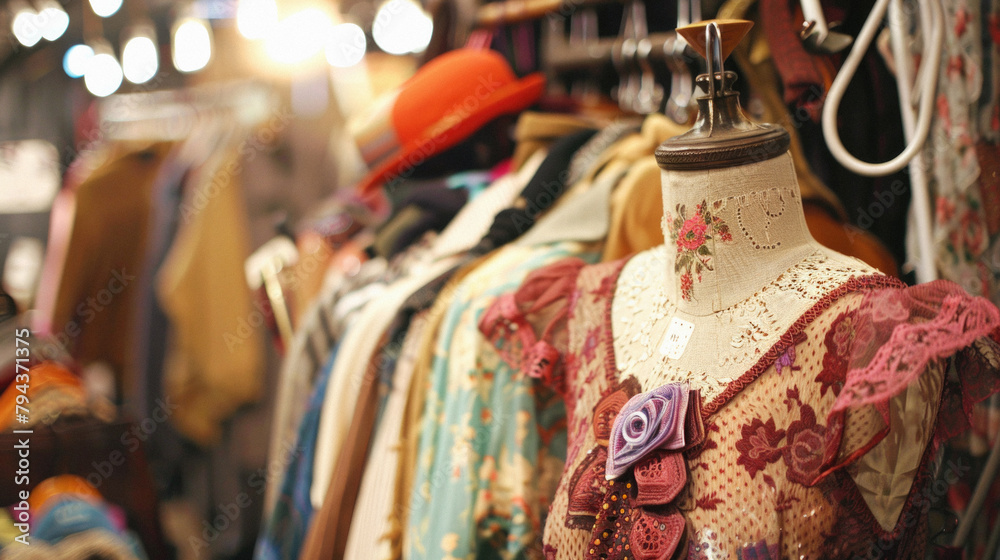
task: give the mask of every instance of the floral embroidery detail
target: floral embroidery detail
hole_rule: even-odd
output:
[[[767,464],[777,462],[781,455],[779,444],[785,435],[785,430],[777,430],[773,417],[765,423],[756,417],[749,425],[744,425],[741,429],[742,438],[735,445],[740,454],[736,464],[745,466],[751,478],[755,478],[757,472],[763,470]]]
[[[800,332],[794,339],[792,344],[779,356],[775,362],[775,368],[778,375],[781,375],[783,370],[794,371],[799,371],[802,367],[794,365],[796,357],[796,346],[800,343],[806,340],[805,334]]]
[[[784,403],[789,411],[797,404],[801,404],[800,397],[800,393],[797,385],[786,389],[786,398],[784,399]]]
[[[700,509],[715,510],[718,505],[724,502],[724,500],[717,497],[717,491],[713,491],[705,496],[701,497],[696,500],[696,507]]]
[[[617,278],[616,274],[603,277],[598,287],[590,292],[593,297],[593,302],[599,302],[604,301],[610,298],[614,295]]]
[[[850,348],[854,338],[852,314],[842,313],[834,321],[825,338],[825,345],[826,351],[824,355],[822,369],[815,379],[820,385],[820,395],[825,396],[827,390],[832,389],[834,395],[838,396],[845,383],[848,363],[847,358],[850,354]]]
[[[963,35],[967,29],[968,25],[972,18],[968,10],[964,8],[959,8],[955,14],[955,23],[954,32],[955,36],[959,37]]]
[[[902,322],[907,320],[910,315],[909,311],[905,308],[899,294],[891,293],[883,297],[874,299],[870,314],[873,320],[877,322]]]
[[[673,217],[668,212],[666,216],[671,243],[676,245],[675,273],[680,274],[680,286],[682,298],[687,301],[692,301],[695,278],[700,282],[704,270],[712,271],[712,248],[707,241],[732,242],[732,235],[727,224],[720,218],[712,214],[706,202],[706,200],[696,206],[694,215],[689,218],[685,217],[686,211],[685,205],[676,205],[677,216]]]
[[[676,450],[685,447],[685,417],[688,407],[689,391],[686,386],[679,384],[669,384],[631,398],[625,405],[616,417],[609,445],[609,453],[607,465],[607,477],[611,479],[622,475],[627,469],[652,451],[659,448]]]
[[[775,511],[779,512],[791,509],[794,503],[800,501],[799,497],[787,496],[783,490],[778,492],[778,496],[775,505]]]
[[[795,356],[795,346],[790,346],[787,350],[779,356],[775,363],[775,368],[778,375],[781,375],[783,370],[797,371],[801,369],[800,366],[794,366]]]
[[[791,423],[786,434],[786,445],[782,452],[783,457],[788,468],[786,477],[790,480],[807,486],[814,483],[823,465],[826,429],[823,425],[817,424],[814,410],[808,405],[803,405],[800,409],[800,419]]]
[[[595,353],[599,343],[599,335],[601,330],[600,327],[594,327],[588,331],[581,354],[588,365],[595,357]]]
[[[706,241],[706,233],[708,226],[703,219],[699,212],[693,217],[684,221],[678,236],[677,244],[678,250],[697,251]]]

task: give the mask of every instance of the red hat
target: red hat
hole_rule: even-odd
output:
[[[371,172],[359,182],[359,189],[364,195],[395,177],[404,177],[419,164],[457,144],[498,116],[521,111],[535,102],[543,92],[546,83],[542,74],[533,74],[518,80],[505,59],[495,51],[463,48],[448,52],[428,62],[395,93],[394,97],[377,104],[374,114],[353,136]]]

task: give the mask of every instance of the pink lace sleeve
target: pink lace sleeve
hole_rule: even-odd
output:
[[[1000,390],[1000,348],[994,338],[1000,331],[1000,311],[986,299],[971,296],[951,281],[936,281],[908,288],[875,290],[865,294],[859,307],[836,318],[826,335],[822,372],[818,378],[824,393],[830,388],[836,397],[829,412],[824,475],[850,462],[878,443],[888,430],[889,401],[919,379],[933,365],[954,366],[953,373],[944,376],[941,405],[933,436],[936,444],[968,428],[973,405]]]
[[[563,379],[563,355],[566,350],[566,319],[580,269],[587,264],[579,258],[566,258],[531,273],[516,292],[502,295],[489,307],[482,317],[479,324],[480,331],[498,348],[502,357],[508,364],[545,383],[560,392],[564,392]]]

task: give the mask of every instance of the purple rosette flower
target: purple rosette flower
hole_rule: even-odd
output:
[[[606,467],[606,478],[610,480],[620,476],[638,461],[655,449],[677,450],[685,446],[685,418],[689,397],[689,388],[682,384],[668,384],[648,392],[633,396],[624,406],[615,419],[609,443],[609,452]]]

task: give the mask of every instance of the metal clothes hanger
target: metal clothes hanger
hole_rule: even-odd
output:
[[[685,124],[689,121],[691,114],[690,107],[694,91],[694,78],[683,58],[687,47],[685,41],[676,39],[669,44],[664,43],[664,50],[669,52],[666,58],[671,75],[671,82],[670,95],[667,101],[665,111],[666,115],[678,123]],[[700,0],[678,0],[677,29],[702,20]]]
[[[568,46],[573,49],[586,49],[591,42],[599,38],[597,11],[591,6],[587,6],[573,12],[570,17],[570,33],[568,41]],[[590,97],[600,89],[592,78],[593,74],[584,72],[583,77],[575,79],[571,85],[570,94],[575,98],[580,99]],[[553,28],[551,33],[561,33],[561,29]],[[559,20],[553,19],[551,22],[555,23]]]
[[[809,49],[815,52],[827,54],[837,53],[849,46],[853,40],[851,36],[844,34],[830,31],[819,0],[801,0],[801,6],[805,22],[801,34],[802,40]]]
[[[626,75],[618,87],[616,96],[622,109],[641,114],[649,114],[658,110],[663,98],[663,87],[656,83],[655,75],[649,62],[649,58],[652,51],[652,42],[649,37],[645,7],[641,0],[632,0],[626,6],[622,24],[619,55],[613,58],[620,75]]]
[[[824,137],[832,154],[845,168],[864,176],[885,176],[901,170],[916,156],[926,142],[930,125],[943,37],[943,13],[938,0],[918,0],[921,20],[932,22],[930,40],[925,44],[922,59],[922,73],[918,79],[919,112],[914,132],[905,150],[890,161],[876,164],[860,161],[848,152],[840,139],[836,121],[837,113],[845,91],[874,38],[891,0],[877,0],[840,71],[834,80],[826,99],[822,115],[822,124]],[[900,80],[901,88],[910,86]]]
[[[903,151],[890,161],[875,164],[861,161],[849,153],[841,141],[836,121],[839,106],[848,85],[873,39],[891,0],[877,0],[841,70],[835,78],[825,101],[821,119],[824,138],[832,155],[847,169],[863,176],[884,176],[897,172],[917,157],[916,164],[910,166],[912,200],[910,212],[915,225],[919,255],[915,263],[917,282],[929,282],[937,277],[932,230],[931,208],[926,173],[927,167],[919,154],[928,138],[934,103],[943,38],[943,12],[939,0],[918,0],[921,21],[927,40],[924,45],[921,67],[913,89],[911,58],[903,40],[902,9],[899,0],[893,0],[890,16],[890,28],[897,71],[898,90],[905,137],[908,143]],[[913,111],[914,102],[920,102],[916,117]]]

